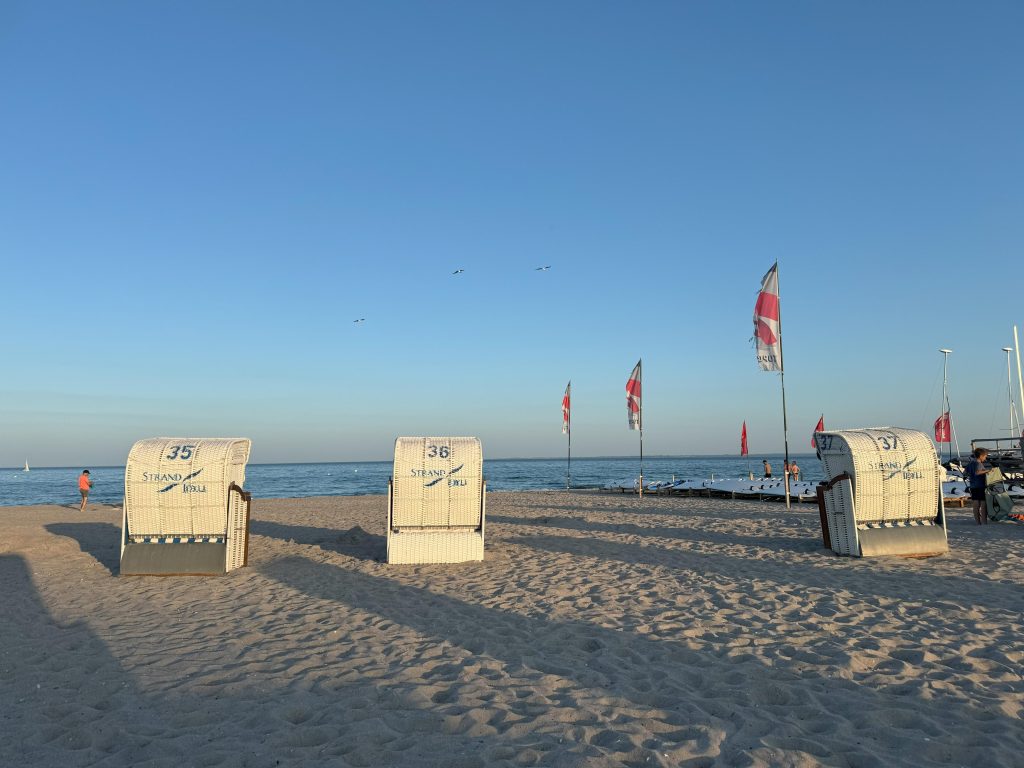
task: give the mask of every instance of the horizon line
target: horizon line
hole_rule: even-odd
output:
[[[319,465],[388,463],[393,463],[393,457],[384,459],[293,461],[277,461],[249,462],[246,466]],[[757,459],[731,454],[654,454],[643,457],[647,459],[732,459],[753,461]],[[553,456],[537,457],[510,456],[506,457],[483,458],[485,462],[490,461],[565,461],[566,457]],[[121,467],[125,464],[73,465],[42,465],[36,465],[36,469],[75,469],[79,467],[100,469]],[[638,460],[637,455],[595,455],[573,457],[577,460]],[[772,458],[784,456],[782,452],[767,452],[755,454]],[[804,453],[791,453],[790,457],[816,457],[814,453],[806,452]],[[9,470],[24,472],[23,468],[19,466],[0,467],[0,472]]]

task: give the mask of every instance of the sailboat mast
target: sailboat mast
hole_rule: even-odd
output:
[[[1020,399],[1022,411],[1024,411],[1024,379],[1022,379],[1020,355],[1017,326],[1014,324],[1014,345],[1016,356],[1016,362],[1018,377],[1018,382]],[[1024,453],[1024,445],[1022,445],[1022,453]],[[1024,439],[1024,433],[1022,433],[1021,438]],[[1019,420],[1017,425],[1020,426]]]

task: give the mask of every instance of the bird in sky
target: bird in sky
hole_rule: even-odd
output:
[[[464,269],[460,268],[451,273],[454,275],[459,274],[464,272]]]
[[[364,322],[365,320],[365,318],[361,318],[353,320],[353,323],[358,324],[360,324]]]
[[[545,266],[539,266],[535,268],[535,271],[546,271],[550,269],[551,268],[550,264]]]

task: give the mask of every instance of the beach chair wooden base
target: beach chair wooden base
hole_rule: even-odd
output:
[[[159,576],[182,575],[213,576],[227,574],[227,543],[132,543],[125,547],[121,559],[120,574],[124,576],[154,575]]]

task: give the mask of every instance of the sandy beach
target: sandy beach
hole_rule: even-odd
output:
[[[1024,526],[975,526],[969,509],[949,511],[951,553],[929,560],[840,558],[822,549],[816,507],[707,499],[537,492],[489,494],[486,560],[479,564],[388,567],[384,562],[385,500],[379,496],[254,501],[249,567],[220,578],[118,577],[119,507],[4,507],[0,557],[0,766],[450,766],[1024,766],[1024,578]]]

